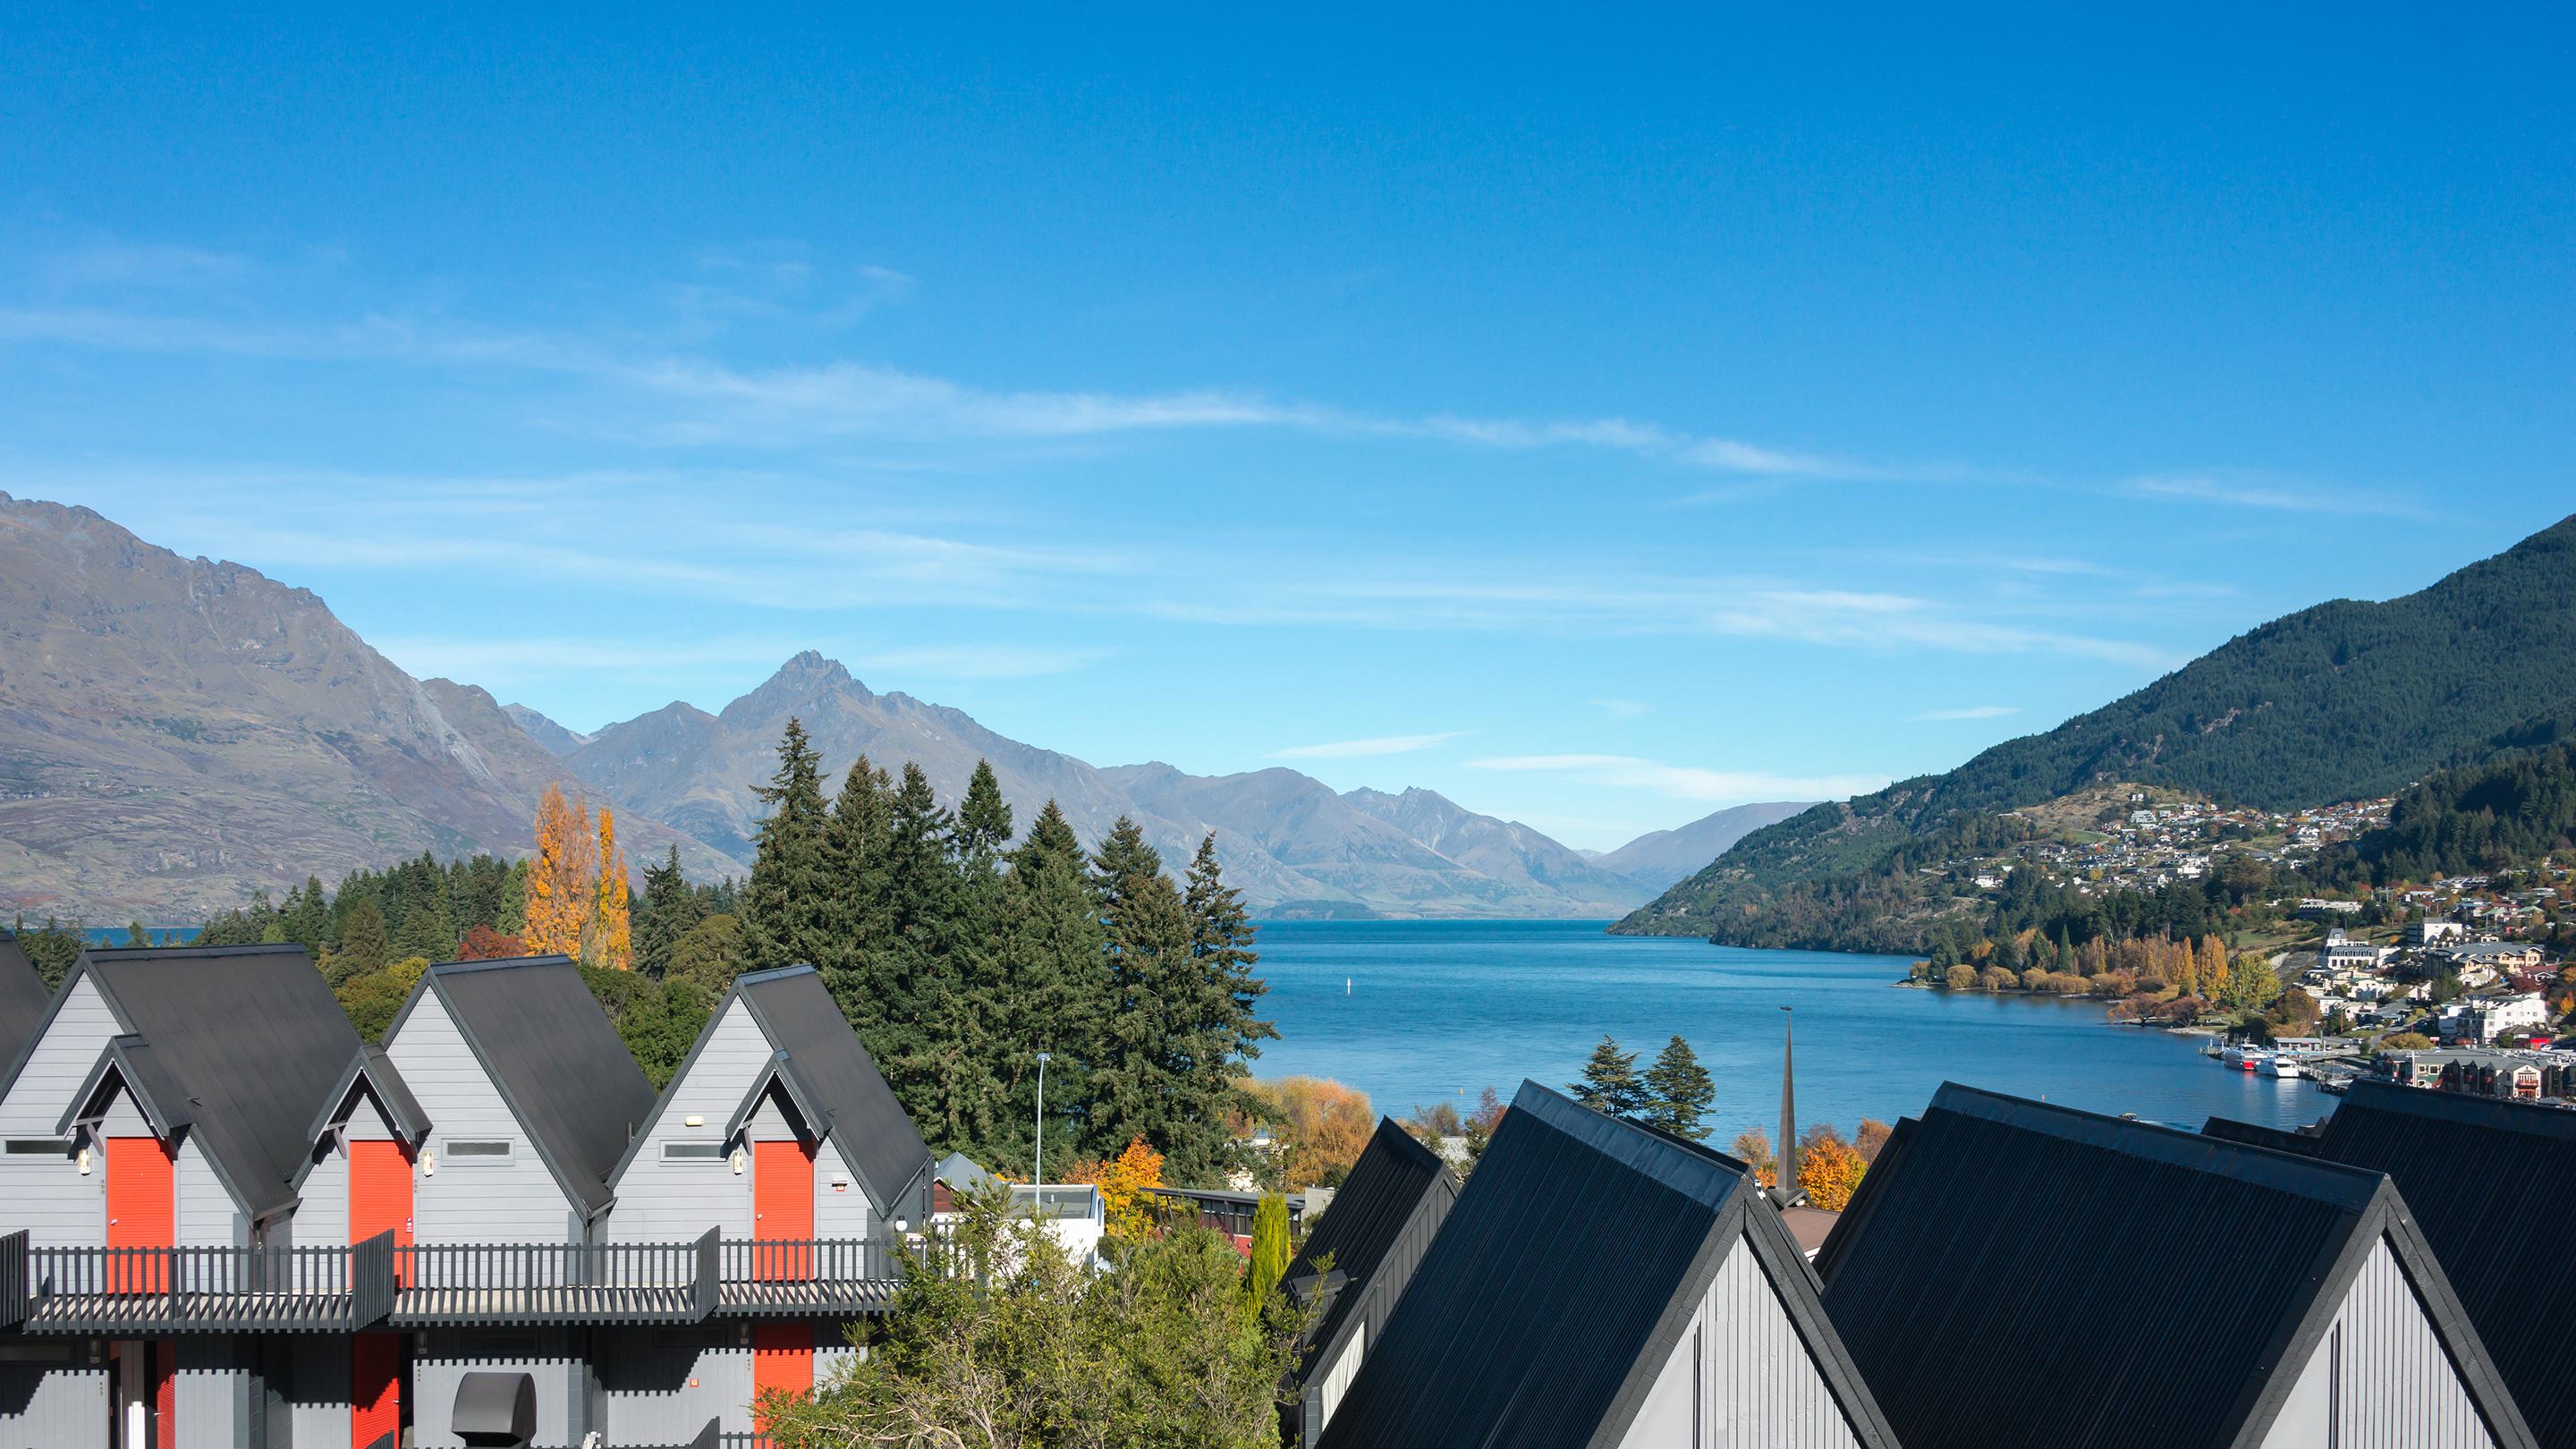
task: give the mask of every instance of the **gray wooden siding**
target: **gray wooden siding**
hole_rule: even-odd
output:
[[[611,1240],[632,1242],[692,1240],[714,1226],[733,1239],[752,1236],[752,1194],[749,1174],[736,1175],[725,1160],[664,1162],[663,1143],[719,1141],[726,1125],[773,1051],[747,1007],[736,998],[646,1133],[641,1149],[617,1186],[617,1200],[605,1227]],[[690,1115],[703,1119],[699,1128],[684,1125]]]
[[[105,1001],[85,974],[74,984],[0,1106],[0,1137],[54,1137],[57,1122],[118,1027]],[[80,1175],[68,1151],[62,1158],[0,1156],[0,1202],[7,1203],[5,1229],[28,1228],[38,1244],[93,1245],[104,1241],[103,1174]]]
[[[2265,1440],[2266,1449],[2493,1449],[2494,1443],[2390,1247],[2384,1240],[2374,1248],[2293,1388]]]
[[[352,1346],[347,1335],[296,1335],[291,1337],[292,1368],[284,1392],[294,1449],[341,1449],[349,1444],[352,1429],[351,1392]]]
[[[227,1335],[177,1338],[178,1356],[175,1384],[177,1432],[173,1449],[232,1449],[236,1444],[249,1389],[249,1376],[237,1366],[235,1341]]]
[[[0,1362],[0,1447],[16,1449],[107,1449],[111,1425],[106,1369],[89,1365],[83,1342],[69,1343],[61,1362]]]
[[[534,1381],[537,1411],[536,1444],[560,1445],[578,1442],[581,1435],[572,1415],[572,1386],[579,1372],[575,1340],[567,1329],[542,1329],[511,1333],[431,1332],[428,1352],[416,1359],[407,1392],[413,1395],[414,1443],[421,1449],[444,1449],[464,1443],[449,1427],[458,1383],[466,1372],[528,1373]]]
[[[299,1205],[295,1212],[296,1240],[311,1245],[332,1245],[346,1243],[348,1227],[348,1155],[336,1142],[316,1147],[316,1159],[299,1192]],[[350,1140],[392,1140],[395,1135],[371,1097],[361,1094],[344,1127]],[[415,1193],[419,1184],[415,1168]]]
[[[864,1237],[869,1233],[873,1214],[862,1183],[843,1161],[835,1145],[827,1138],[818,1149],[815,1180],[817,1198],[816,1231],[818,1237]],[[834,1185],[836,1180],[845,1185],[837,1191]]]
[[[236,1246],[247,1242],[247,1220],[216,1173],[201,1143],[191,1131],[181,1138],[176,1163],[176,1242],[183,1246]]]
[[[294,1215],[296,1241],[313,1247],[347,1243],[349,1174],[347,1156],[336,1144],[318,1148],[314,1166],[299,1190],[299,1204]]]
[[[416,1241],[423,1244],[466,1242],[561,1242],[571,1237],[574,1208],[446,1012],[434,990],[426,993],[386,1049],[434,1127],[430,1143],[438,1158],[437,1172],[418,1178],[414,1203]],[[514,1153],[506,1164],[470,1162],[460,1166],[443,1149],[449,1139],[512,1141]]]
[[[1622,1443],[1633,1449],[1858,1449],[1855,1435],[1749,1247],[1741,1239],[1731,1248],[1683,1335],[1659,1371],[1654,1388]]]
[[[610,1444],[683,1443],[713,1418],[725,1433],[749,1433],[752,1386],[751,1349],[740,1343],[738,1326],[663,1330],[639,1329],[600,1333],[595,1340],[603,1403],[603,1438]]]

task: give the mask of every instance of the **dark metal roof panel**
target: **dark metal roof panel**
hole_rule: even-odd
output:
[[[880,1210],[893,1212],[930,1170],[931,1154],[905,1110],[813,967],[796,967],[744,976],[736,984],[774,1046],[785,1053],[797,1086],[827,1120],[819,1124]]]
[[[1795,1317],[1809,1315],[1827,1383],[1851,1386],[1842,1408],[1873,1445],[1887,1439],[1816,1306],[1793,1246],[1775,1222],[1749,1230],[1745,1215],[1762,1210],[1744,1164],[1700,1146],[1595,1114],[1534,1083],[1525,1083],[1321,1439],[1322,1449],[1469,1449],[1581,1449],[1622,1428],[1677,1335],[1735,1237],[1744,1235]]]
[[[429,979],[546,1160],[585,1210],[596,1212],[610,1201],[608,1177],[647,1118],[657,1096],[571,959],[557,956],[442,964],[429,969]]]
[[[2326,1122],[2320,1149],[2336,1161],[2387,1173],[2394,1181],[2540,1445],[2576,1447],[2576,1377],[2567,1373],[2562,1341],[2545,1328],[2547,1312],[2576,1290],[2576,1263],[2565,1250],[2563,1222],[2568,1203],[2576,1200],[2576,1112],[2367,1080],[2357,1082]]]
[[[2311,1157],[2321,1156],[2321,1138],[2309,1133],[2213,1116],[2206,1120],[2201,1133],[2209,1137]]]
[[[30,960],[9,932],[0,931],[0,1060],[13,1059],[20,1047],[28,1041],[46,1017],[51,997]]]
[[[2342,1291],[2329,1272],[2362,1224],[2377,1220],[2385,1184],[2379,1176],[2167,1128],[1945,1086],[1922,1118],[1901,1123],[1818,1260],[1827,1310],[1906,1449],[2139,1449],[2231,1443],[2263,1398],[2272,1369],[2322,1293]],[[1934,1344],[1976,1345],[1971,1373],[1954,1353],[1926,1351]]]
[[[193,1127],[215,1169],[254,1217],[292,1204],[294,1181],[310,1146],[305,1134],[316,1108],[361,1042],[303,947],[290,944],[219,948],[92,950],[86,964],[123,1018],[147,1043],[156,1071],[190,1099]]]
[[[1457,1198],[1458,1181],[1437,1154],[1384,1117],[1327,1210],[1312,1220],[1306,1240],[1287,1271],[1289,1282],[1318,1274],[1317,1264],[1327,1259],[1345,1280],[1305,1339],[1310,1349],[1298,1377],[1332,1358],[1345,1330],[1369,1309],[1380,1319],[1404,1293],[1413,1270]]]

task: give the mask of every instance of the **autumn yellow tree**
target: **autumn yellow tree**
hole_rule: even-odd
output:
[[[549,784],[540,800],[535,825],[536,849],[528,873],[524,946],[532,954],[559,954],[578,957],[584,953],[585,937],[596,910],[598,856],[586,805],[567,801],[558,785]]]
[[[1828,1125],[1808,1132],[1800,1148],[1797,1183],[1811,1206],[1838,1213],[1847,1206],[1868,1167],[1862,1156]]]
[[[1160,1186],[1164,1157],[1139,1136],[1114,1160],[1079,1163],[1064,1176],[1067,1183],[1096,1185],[1101,1194],[1107,1235],[1131,1241],[1142,1239],[1153,1223],[1148,1190]]]
[[[587,964],[619,970],[631,970],[630,887],[626,860],[616,841],[612,809],[604,803],[599,814],[596,858],[598,865],[584,959]]]

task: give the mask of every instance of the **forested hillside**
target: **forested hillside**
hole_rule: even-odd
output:
[[[2319,862],[2320,877],[2339,884],[2385,885],[2528,868],[2548,856],[2576,851],[2576,742],[2564,741],[2478,766],[2439,773],[2396,801],[2388,826],[2327,850]]]
[[[2063,797],[2086,787],[2125,779],[2278,809],[2391,793],[2444,767],[2471,765],[2554,737],[2556,722],[2576,715],[2576,517],[2414,594],[2383,603],[2334,601],[2267,623],[2129,696],[2047,732],[1998,745],[1948,774],[1911,778],[1872,795],[1820,807],[1755,833],[1613,929],[1627,933],[1700,934],[1743,945],[1852,939],[1879,911],[1868,882],[1891,882],[1899,854],[1954,823]]]

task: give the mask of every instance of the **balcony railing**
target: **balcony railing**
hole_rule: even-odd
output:
[[[26,1331],[65,1333],[268,1331],[275,1332],[349,1331],[382,1318],[391,1305],[392,1234],[350,1247],[223,1247],[123,1248],[32,1246],[22,1232],[0,1240],[0,1316],[12,1316]]]
[[[725,1241],[713,1230],[693,1242],[404,1245],[385,1234],[354,1247],[136,1248],[34,1246],[24,1231],[0,1237],[0,1327],[33,1333],[344,1332],[367,1327],[690,1324],[718,1316],[867,1314],[886,1310],[900,1285],[906,1261],[942,1262],[947,1246],[917,1237]]]

